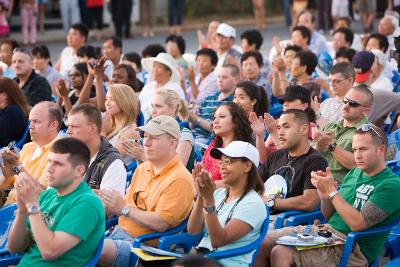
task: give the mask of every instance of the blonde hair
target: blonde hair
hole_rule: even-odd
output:
[[[111,140],[110,139],[117,135],[120,130],[125,127],[134,123],[136,126],[136,119],[139,112],[139,102],[137,97],[133,90],[130,86],[123,84],[111,84],[108,86],[108,90],[116,103],[119,107],[124,116],[124,120],[122,128],[118,129],[116,126],[115,118],[116,117],[112,116],[112,125],[111,130],[105,133],[107,139]]]
[[[189,116],[188,107],[188,106],[185,100],[181,99],[179,95],[174,91],[169,89],[164,88],[160,88],[155,91],[155,95],[156,94],[163,96],[164,98],[165,103],[170,107],[176,107],[175,113],[174,115],[179,117],[180,120],[187,121]]]

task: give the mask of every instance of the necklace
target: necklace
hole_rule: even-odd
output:
[[[306,155],[310,151],[310,147],[309,147],[306,152],[301,154],[299,156],[291,157],[290,154],[289,150],[288,152],[288,157],[287,155],[288,161],[288,165],[291,165],[289,166],[293,165],[294,162],[298,159]]]

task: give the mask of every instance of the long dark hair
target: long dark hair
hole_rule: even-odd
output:
[[[246,114],[242,108],[237,104],[233,102],[225,102],[214,111],[213,117],[215,117],[215,113],[218,108],[225,106],[227,107],[231,115],[232,119],[233,129],[234,134],[233,141],[241,141],[248,142],[254,144],[252,137],[253,132],[251,128],[250,123]],[[221,137],[215,135],[215,147],[222,147],[223,141]]]
[[[255,84],[254,82],[248,81],[243,81],[236,85],[236,89],[239,88],[244,90],[248,97],[252,100],[256,99],[256,103],[253,107],[253,111],[258,115],[256,116],[263,116],[264,113],[268,111],[268,98],[264,88]]]
[[[262,179],[259,174],[258,169],[255,165],[256,164],[252,163],[252,166],[248,174],[248,179],[244,193],[245,194],[247,194],[250,190],[254,190],[255,191],[259,194],[262,194],[264,191],[264,184]],[[245,159],[246,161],[249,159]]]
[[[7,101],[9,105],[16,105],[23,111],[27,118],[29,114],[29,109],[26,98],[23,92],[15,81],[9,78],[4,77],[0,77],[0,93],[1,93],[5,92],[7,96]]]

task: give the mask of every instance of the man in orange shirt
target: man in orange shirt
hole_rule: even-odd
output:
[[[188,216],[192,207],[195,194],[194,184],[191,175],[181,161],[176,151],[177,144],[180,137],[180,129],[176,120],[168,116],[162,115],[152,119],[146,126],[137,128],[144,131],[144,150],[148,161],[138,166],[134,174],[130,185],[124,198],[121,197],[117,191],[99,190],[98,194],[102,200],[108,214],[119,216],[119,223],[109,238],[105,240],[102,256],[99,263],[102,266],[129,266],[132,240],[137,236],[157,231],[161,232],[178,225]]]
[[[47,164],[47,160],[51,145],[57,138],[59,130],[61,126],[63,117],[61,109],[54,103],[45,101],[37,104],[33,107],[29,115],[30,126],[29,126],[32,142],[25,144],[19,154],[15,150],[4,149],[1,155],[3,159],[4,165],[1,166],[3,171],[4,180],[0,185],[0,190],[7,190],[14,182],[14,175],[25,172],[30,176],[38,179],[43,186],[47,188],[47,184],[45,168]],[[6,204],[16,202],[15,190],[10,191]]]

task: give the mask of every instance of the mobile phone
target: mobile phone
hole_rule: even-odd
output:
[[[302,234],[297,234],[297,238],[302,241],[306,241],[305,242],[314,240],[314,236],[313,236],[309,234],[304,234],[304,233]]]
[[[13,151],[14,150],[16,146],[16,142],[14,141],[10,142],[7,146],[7,148],[11,151]]]

